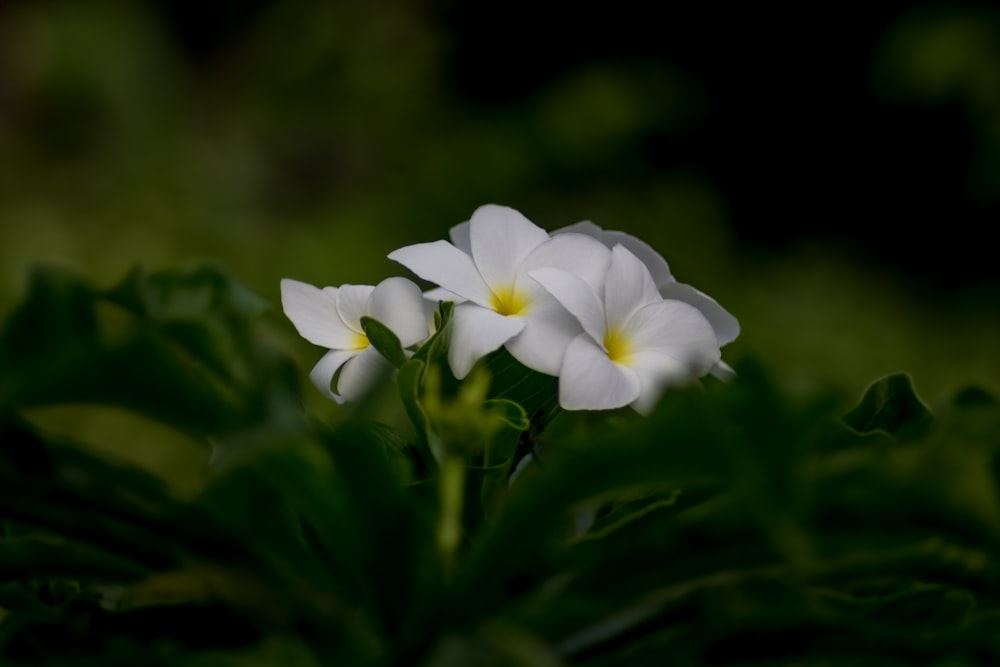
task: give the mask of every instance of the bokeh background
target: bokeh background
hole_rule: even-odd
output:
[[[100,285],[112,285],[137,263],[153,269],[201,259],[217,261],[275,304],[266,330],[308,370],[322,352],[297,339],[280,314],[278,284],[283,276],[318,284],[371,283],[405,272],[384,257],[400,245],[438,239],[482,203],[510,204],[549,230],[584,219],[643,237],[666,256],[676,276],[714,296],[741,320],[744,333],[723,352],[734,365],[755,358],[790,392],[832,385],[856,397],[873,378],[906,370],[930,403],[971,381],[995,386],[1000,375],[1000,269],[991,235],[1000,219],[1000,10],[988,7],[881,3],[861,10],[808,7],[783,11],[690,4],[671,7],[621,0],[597,11],[518,0],[497,4],[390,0],[374,3],[309,0],[0,0],[0,314],[22,296],[30,267],[41,262],[73,267]],[[76,433],[128,433],[119,414],[92,412],[39,416]],[[176,450],[151,466],[184,466]],[[312,393],[317,409],[336,411]]]

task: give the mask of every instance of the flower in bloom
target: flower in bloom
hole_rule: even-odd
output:
[[[687,303],[698,309],[708,320],[712,327],[720,348],[736,339],[740,332],[740,325],[737,319],[712,298],[691,286],[677,281],[670,271],[667,261],[655,250],[643,241],[624,232],[604,229],[590,221],[584,221],[554,231],[553,236],[565,233],[576,233],[585,234],[599,240],[609,248],[620,244],[630,251],[645,264],[657,289],[664,298],[673,299]],[[726,364],[720,360],[710,371],[712,375],[724,380],[735,378],[735,372]]]
[[[562,407],[569,410],[593,410],[617,408],[630,405],[642,414],[650,411],[664,389],[670,385],[688,381],[707,373],[720,359],[719,346],[711,324],[699,310],[690,304],[661,296],[647,267],[637,256],[620,244],[612,248],[605,283],[596,291],[571,273],[549,268],[534,269],[530,274],[578,320],[583,330],[566,348],[559,379],[559,400]]]
[[[421,342],[428,337],[429,331],[423,296],[418,286],[408,279],[393,276],[375,286],[346,284],[339,287],[318,288],[309,284],[290,279],[281,280],[282,309],[300,334],[310,342],[329,349],[310,373],[310,379],[326,396],[340,403],[362,397],[390,365],[370,343],[361,325],[361,317],[368,316],[387,326],[399,339],[404,348]],[[330,388],[339,370],[335,391]]]
[[[411,245],[392,252],[387,256],[443,289],[432,292],[436,298],[455,300],[448,363],[457,378],[464,379],[478,359],[503,345],[525,366],[546,374],[557,375],[565,346],[581,331],[579,323],[559,302],[528,275],[529,271],[544,267],[566,271],[594,289],[602,282],[611,255],[603,244],[586,235],[570,233],[554,238],[514,209],[495,205],[485,205],[476,210],[460,235],[452,234],[454,243],[440,241]]]

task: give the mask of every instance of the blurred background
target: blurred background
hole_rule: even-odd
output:
[[[921,394],[932,402],[971,380],[995,386],[1000,374],[1000,269],[990,237],[1000,217],[1000,11],[992,7],[881,3],[862,12],[811,7],[777,13],[753,7],[722,10],[694,2],[670,8],[623,0],[595,12],[515,0],[498,4],[388,0],[371,4],[311,0],[0,0],[0,313],[22,296],[30,266],[45,261],[75,268],[101,286],[112,285],[137,263],[156,269],[202,258],[217,261],[275,304],[268,330],[308,370],[322,353],[299,339],[279,311],[278,280],[287,276],[320,285],[373,282],[406,272],[384,258],[398,246],[441,238],[482,203],[508,204],[549,230],[584,219],[640,236],[664,254],[676,276],[715,297],[742,321],[743,335],[723,352],[729,362],[757,358],[791,391],[832,385],[858,397],[870,381],[888,372],[910,371]],[[308,399],[335,412],[313,391]]]

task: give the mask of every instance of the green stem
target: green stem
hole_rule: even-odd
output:
[[[437,537],[439,548],[444,560],[446,569],[450,576],[454,569],[457,551],[462,537],[462,521],[466,463],[463,457],[447,454],[439,469],[440,515]]]

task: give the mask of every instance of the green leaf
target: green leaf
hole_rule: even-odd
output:
[[[550,449],[536,472],[513,485],[501,511],[473,541],[458,577],[457,598],[449,604],[459,618],[479,618],[490,613],[515,588],[522,590],[531,583],[552,575],[546,569],[557,543],[566,537],[566,522],[573,509],[585,501],[627,489],[653,485],[683,486],[687,483],[703,483],[725,475],[728,463],[717,425],[726,422],[726,415],[709,409],[705,395],[677,394],[657,416],[661,423],[652,420],[632,422],[633,429],[589,429],[575,448]]]
[[[515,359],[504,347],[487,356],[485,364],[491,375],[490,398],[511,400],[519,404],[530,419],[533,432],[539,434],[559,411],[558,400],[558,378],[529,369]]]
[[[144,320],[154,324],[201,363],[207,364],[224,379],[234,383],[245,384],[253,381],[252,325],[269,307],[265,301],[237,281],[220,267],[209,264],[194,264],[149,274],[141,268],[135,269],[117,286],[107,293],[109,300],[122,306]]]
[[[355,424],[358,428],[363,429],[367,437],[371,438],[373,442],[381,444],[387,453],[391,454],[405,451],[407,442],[397,430],[386,424],[374,421],[364,421],[358,420]]]
[[[531,423],[520,405],[512,401],[500,399],[491,399],[484,402],[483,411],[491,423],[485,430],[491,435],[483,453],[481,464],[470,469],[470,481],[479,485],[479,510],[487,520],[495,512],[507,489],[507,481],[514,456],[521,434],[529,429]]]
[[[358,658],[350,654],[344,655],[342,650],[327,651],[320,660],[303,639],[284,636],[265,637],[252,649],[242,646],[235,650],[216,650],[182,654],[169,663],[169,667],[273,667],[277,665],[284,665],[288,667],[321,667],[332,662],[339,664],[349,664]]]
[[[995,409],[1000,407],[1000,400],[984,387],[974,385],[963,388],[955,394],[953,401],[956,407],[977,409],[978,408]]]
[[[0,622],[2,622],[3,610],[29,612],[36,615],[53,615],[55,610],[49,605],[42,602],[37,593],[38,584],[31,582],[19,581],[0,584]]]
[[[429,446],[429,421],[419,399],[425,363],[422,359],[412,358],[400,367],[397,376],[397,383],[404,408],[415,429],[414,446],[425,466],[435,466],[436,460]]]
[[[374,318],[363,316],[361,320],[361,325],[370,343],[393,367],[398,369],[405,363],[407,359],[398,337],[386,326]]]
[[[892,582],[877,582],[881,586],[870,592],[861,589],[849,592],[829,591],[819,597],[824,605],[883,623],[904,624],[928,623],[938,628],[963,622],[975,604],[975,597],[968,590],[942,584],[928,584],[916,581]]]
[[[491,398],[485,401],[483,405],[484,411],[490,413],[496,422],[506,428],[516,432],[527,430],[531,423],[525,411],[521,405],[512,400]],[[513,454],[513,448],[502,450],[505,457]]]
[[[123,555],[148,567],[168,566],[177,562],[179,548],[175,540],[187,530],[186,524],[172,524],[171,519],[181,506],[170,498],[161,481],[135,468],[103,460],[72,445],[45,443],[26,426],[0,422],[0,487],[5,490],[0,496],[0,517],[59,534]]]
[[[93,308],[94,292],[70,272],[52,267],[38,267],[31,272],[27,297],[11,315],[0,337],[0,357],[3,361],[1,368],[18,367],[56,347],[93,336],[97,329],[97,319]]]
[[[447,355],[451,332],[450,322],[454,304],[450,302],[441,302],[437,316],[438,327],[434,334],[414,353],[412,357],[400,366],[397,376],[397,383],[404,408],[415,429],[415,447],[427,468],[433,468],[437,461],[435,436],[431,428],[427,413],[422,403],[422,396],[428,368],[433,368],[440,385],[438,388],[453,394],[458,385],[448,366]]]
[[[557,659],[550,648],[543,640],[530,632],[528,628],[508,623],[492,623],[466,635],[446,637],[436,648],[427,663],[436,667],[466,667],[470,665],[488,665],[492,667],[560,667],[565,664]]]
[[[580,539],[585,540],[603,539],[612,535],[629,525],[644,518],[648,515],[664,508],[672,508],[676,505],[680,492],[678,488],[666,494],[651,494],[645,495],[640,499],[622,503],[596,518],[592,526]]]
[[[425,365],[421,380],[421,390],[429,373],[433,374],[437,383],[437,390],[444,396],[454,395],[458,390],[460,384],[451,371],[448,359],[452,332],[452,316],[454,303],[444,302],[439,305],[439,316],[440,324],[438,329],[432,337],[418,350],[414,353],[413,358],[423,360]]]
[[[403,640],[402,634],[411,630],[407,621],[414,622],[412,613],[424,615],[415,608],[432,606],[437,599],[442,575],[442,564],[436,557],[432,524],[433,497],[425,485],[412,485],[407,478],[399,473],[395,454],[380,445],[381,438],[363,425],[349,423],[326,435],[326,445],[336,473],[333,484],[344,505],[343,528],[337,531],[326,529],[330,537],[329,547],[359,571],[354,583],[364,588],[366,602],[388,636]],[[322,522],[324,512],[303,508]]]
[[[0,583],[18,580],[51,579],[55,578],[78,579],[98,579],[106,581],[136,580],[148,573],[147,569],[129,560],[116,555],[87,545],[64,542],[60,543],[28,537],[0,540]]]
[[[265,307],[265,303],[219,269],[201,265],[149,274],[136,269],[117,287],[102,294],[68,272],[42,268],[34,271],[27,296],[11,315],[0,335],[0,404],[20,408],[71,403],[96,403],[120,406],[189,432],[219,434],[264,421],[287,420],[289,412],[297,410],[295,369],[286,358],[254,342],[252,324]]]
[[[843,421],[858,433],[865,434],[877,431],[883,431],[896,436],[912,435],[920,431],[929,423],[931,416],[929,409],[921,402],[914,391],[910,377],[906,374],[893,374],[878,380],[868,387],[858,406],[843,417]]]
[[[438,311],[434,317],[437,324],[437,329],[431,337],[414,353],[413,358],[422,360],[439,362],[447,359],[447,353],[450,342],[451,328],[450,324],[455,304],[451,302],[440,302]]]

